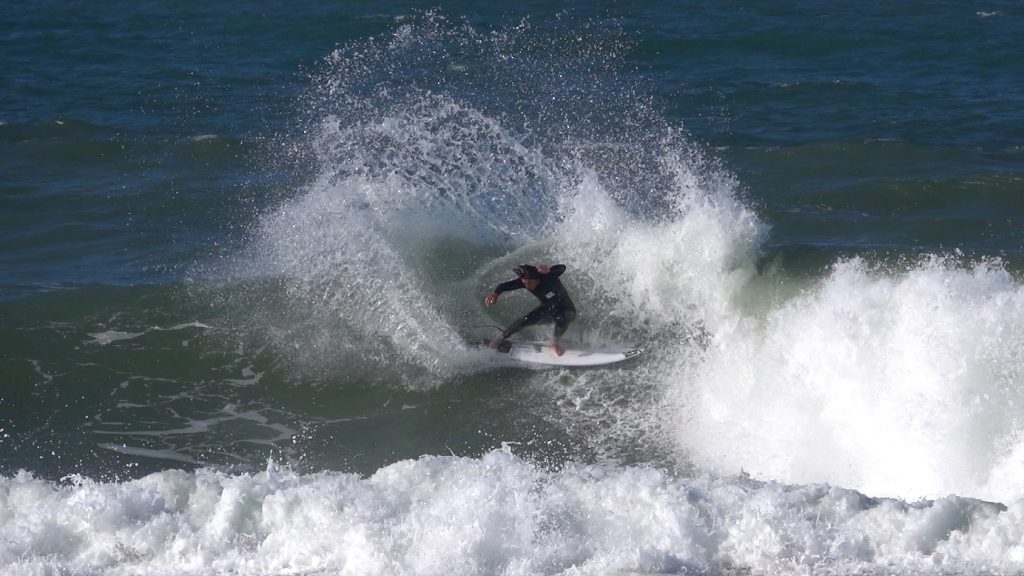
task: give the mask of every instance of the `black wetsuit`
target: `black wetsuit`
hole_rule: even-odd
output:
[[[558,277],[565,271],[566,266],[560,264],[551,267],[548,273],[540,273],[539,283],[536,289],[529,291],[541,301],[542,304],[509,326],[502,334],[502,340],[507,338],[525,327],[538,324],[553,322],[555,326],[554,331],[554,339],[556,343],[576,316],[576,311],[572,301]],[[497,295],[505,292],[525,288],[521,277],[497,285],[494,291]]]

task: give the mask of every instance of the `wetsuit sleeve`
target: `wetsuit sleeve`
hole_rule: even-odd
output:
[[[512,280],[498,284],[493,291],[497,294],[508,291],[524,288],[524,286],[521,279],[516,278]]]
[[[549,270],[548,274],[556,277],[560,276],[566,269],[566,266],[562,264],[556,264],[558,265],[551,266]]]

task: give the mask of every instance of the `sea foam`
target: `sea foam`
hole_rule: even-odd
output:
[[[988,572],[1007,573],[1024,570],[1024,501],[1004,506],[954,496],[911,504],[899,500],[870,498],[851,490],[822,485],[793,486],[738,477],[679,478],[653,468],[571,465],[559,471],[546,470],[519,458],[506,448],[473,458],[427,456],[386,466],[367,478],[333,471],[302,475],[272,464],[259,474],[230,475],[203,468],[192,474],[169,469],[134,481],[103,483],[77,478],[57,484],[22,474],[0,480],[0,560],[7,574],[84,573],[137,574],[455,574],[768,573],[780,574]]]
[[[1024,395],[1019,383],[1024,360],[1024,288],[997,262],[964,266],[943,258],[931,258],[900,271],[884,270],[859,259],[837,262],[828,275],[761,318],[745,316],[718,332],[701,365],[666,376],[666,386],[675,386],[679,443],[700,466],[725,472],[743,469],[758,476],[792,482],[830,482],[857,488],[873,495],[896,495],[908,498],[933,497],[953,493],[1003,501],[1024,498],[1022,420],[1019,411]]]

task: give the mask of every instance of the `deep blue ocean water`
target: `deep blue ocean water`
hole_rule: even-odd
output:
[[[1024,199],[1024,9],[1015,2],[785,2],[764,3],[382,3],[27,3],[0,14],[0,568],[13,574],[253,574],[964,573],[1009,574],[1024,571]],[[567,337],[573,346],[628,342],[646,347],[643,357],[609,369],[543,372],[501,365],[465,345],[529,309],[528,299],[514,294],[485,310],[482,296],[521,262],[562,262],[581,315]]]

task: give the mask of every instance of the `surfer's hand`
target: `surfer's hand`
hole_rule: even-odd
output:
[[[498,294],[494,292],[491,292],[486,295],[485,300],[485,306],[491,306],[496,302],[498,298]]]

